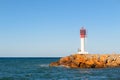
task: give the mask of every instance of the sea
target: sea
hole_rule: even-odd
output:
[[[10,58],[6,57],[8,58],[0,58],[0,80],[120,80],[120,68],[103,68],[93,69],[95,68],[87,69],[79,69],[65,68],[61,66],[57,67],[49,67],[49,64],[52,62],[59,60],[59,58],[58,57],[50,58],[39,57],[35,58],[30,58],[32,57],[28,58],[27,57],[25,58]]]

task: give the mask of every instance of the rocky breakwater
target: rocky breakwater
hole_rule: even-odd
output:
[[[48,66],[61,66],[73,68],[99,68],[114,67],[120,67],[120,54],[75,54],[65,57],[61,58],[56,62],[49,63],[51,64]]]

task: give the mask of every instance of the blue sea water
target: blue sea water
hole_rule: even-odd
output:
[[[0,58],[0,80],[120,80],[120,68],[108,68],[92,69],[75,69],[60,67],[49,67],[49,63],[53,62],[58,60],[60,58]]]

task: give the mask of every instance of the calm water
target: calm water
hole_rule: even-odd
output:
[[[120,80],[120,68],[112,68],[96,69],[72,69],[60,67],[49,67],[49,63],[55,61],[59,59],[60,58],[0,58],[0,80]]]

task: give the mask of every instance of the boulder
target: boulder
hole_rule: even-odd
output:
[[[59,66],[59,63],[57,62],[53,62],[48,65],[50,66]]]
[[[69,67],[72,68],[78,68],[78,66],[74,63],[70,63]]]
[[[69,56],[65,57],[64,57],[59,60],[60,65],[61,64],[64,64],[70,62],[71,61]]]

